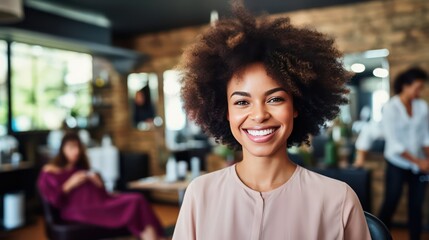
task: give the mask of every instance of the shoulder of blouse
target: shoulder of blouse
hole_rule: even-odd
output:
[[[301,182],[305,182],[307,186],[305,187],[311,188],[315,192],[319,191],[324,197],[331,198],[337,198],[340,196],[345,196],[349,187],[349,185],[344,182],[334,179],[312,171],[304,168],[301,168]]]
[[[193,192],[193,194],[206,192],[215,191],[218,189],[220,185],[227,183],[231,181],[227,176],[229,173],[230,167],[229,167],[209,173],[200,176],[194,179],[190,184],[187,189],[187,193],[189,191]]]
[[[394,96],[387,102],[383,105],[382,111],[382,115],[400,114],[401,112],[399,111],[401,106],[401,103],[398,97],[396,96]],[[384,119],[383,117],[382,120]]]

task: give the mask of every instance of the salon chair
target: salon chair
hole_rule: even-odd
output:
[[[46,235],[49,240],[91,240],[106,239],[118,237],[131,236],[131,233],[125,228],[108,228],[100,227],[92,225],[63,221],[60,217],[59,210],[54,207],[43,199],[41,199],[41,203],[42,202],[45,220],[45,229]]]
[[[371,237],[374,240],[392,240],[392,237],[387,227],[385,226],[383,222],[373,215],[367,212],[364,212],[367,223]]]
[[[120,174],[117,184],[117,191],[125,192],[129,192],[131,190],[126,186],[129,182],[138,180],[149,176],[149,164],[150,160],[149,155],[145,153],[133,152],[120,152],[119,170]],[[146,191],[143,192],[146,193]]]

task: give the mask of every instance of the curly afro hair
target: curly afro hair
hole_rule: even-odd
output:
[[[220,20],[206,32],[202,34],[194,44],[184,52],[178,70],[182,72],[182,86],[181,93],[184,103],[184,107],[189,117],[201,126],[202,130],[216,139],[216,141],[238,150],[241,146],[233,136],[226,116],[228,111],[226,91],[228,81],[236,74],[248,65],[258,62],[263,63],[269,76],[276,80],[293,98],[294,107],[299,114],[294,120],[294,126],[291,134],[288,139],[287,147],[294,145],[299,146],[303,143],[309,144],[309,135],[316,135],[328,120],[334,119],[340,111],[339,106],[348,102],[346,96],[348,91],[345,84],[351,77],[350,73],[345,70],[339,60],[342,55],[334,46],[334,41],[323,34],[307,28],[298,28],[290,24],[289,18],[271,18],[264,16],[258,19],[252,15],[240,4],[234,4],[233,11],[235,18]]]

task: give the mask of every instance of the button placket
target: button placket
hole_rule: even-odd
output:
[[[260,240],[262,230],[262,226],[264,207],[264,199],[261,193],[259,193],[259,195],[256,199],[255,212],[252,228],[251,240]]]

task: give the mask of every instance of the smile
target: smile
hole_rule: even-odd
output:
[[[270,134],[274,132],[277,129],[271,128],[269,129],[258,130],[254,130],[248,129],[247,131],[250,135],[255,136],[265,136]]]
[[[256,143],[264,143],[270,141],[274,136],[278,128],[268,128],[264,129],[257,129],[259,130],[253,129],[243,129],[247,136],[250,140]]]

